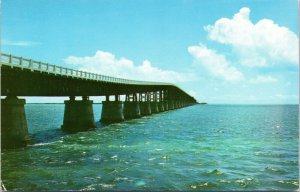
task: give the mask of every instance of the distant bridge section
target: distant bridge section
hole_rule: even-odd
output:
[[[1,53],[1,95],[7,97],[1,100],[2,136],[2,147],[9,147],[22,146],[26,144],[28,140],[28,135],[26,119],[24,107],[25,100],[16,98],[19,96],[67,96],[71,99],[65,101],[65,106],[64,121],[62,127],[64,131],[71,132],[84,131],[95,127],[92,105],[93,101],[89,100],[89,96],[105,96],[107,100],[103,102],[102,108],[101,121],[107,123],[119,122],[125,120],[184,107],[197,103],[195,99],[184,91],[175,85],[170,83],[139,81],[112,77],[63,67],[43,62],[3,53]],[[81,96],[83,100],[75,100],[75,96]],[[121,95],[125,96],[125,101],[120,100]],[[114,100],[110,102],[110,96],[114,96]]]

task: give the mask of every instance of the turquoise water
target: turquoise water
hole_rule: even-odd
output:
[[[29,130],[33,145],[21,149],[2,151],[2,179],[6,187],[11,190],[163,190],[297,190],[299,185],[298,178],[298,105],[253,106],[249,105],[197,105],[107,126],[102,126],[99,122],[95,131],[84,132],[73,134],[65,134],[60,129],[63,118],[64,105],[54,104],[49,105],[41,104],[26,104],[26,111]],[[100,119],[102,105],[94,105],[94,113],[96,121]]]

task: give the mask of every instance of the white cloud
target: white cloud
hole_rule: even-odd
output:
[[[230,61],[228,61],[224,55],[219,54],[214,50],[208,48],[204,45],[201,44],[197,46],[192,46],[188,47],[188,50],[190,54],[194,57],[197,63],[198,63],[207,69],[209,73],[217,77],[220,77],[227,81],[239,81],[244,79],[244,77],[243,73],[238,70],[233,66],[232,65]]]
[[[208,34],[209,39],[232,46],[233,50],[240,58],[240,63],[246,66],[253,67],[260,66],[258,67],[274,65],[282,62],[286,62],[296,64],[298,64],[298,54],[299,50],[298,43],[298,39],[297,35],[285,27],[280,26],[269,19],[264,19],[260,20],[255,24],[250,19],[250,8],[244,7],[230,19],[226,18],[222,18],[218,20],[212,25],[204,27]]]
[[[97,51],[94,56],[78,57],[74,56],[70,56],[65,59],[65,63],[74,65],[80,70],[101,74],[116,77],[124,78],[129,79],[150,81],[165,82],[172,82],[172,83],[176,82],[191,81],[196,79],[195,75],[188,73],[180,73],[175,71],[169,70],[163,70],[153,66],[150,61],[144,60],[141,65],[135,65],[133,61],[125,58],[117,58],[114,54],[107,52],[101,51]]]
[[[250,81],[248,82],[254,84],[267,83],[274,83],[278,81],[277,79],[271,76],[266,76],[258,75],[256,78],[248,80]]]
[[[40,44],[39,42],[27,41],[13,41],[5,40],[5,39],[1,41],[2,46],[3,45],[14,46],[21,46],[25,47],[38,45]]]

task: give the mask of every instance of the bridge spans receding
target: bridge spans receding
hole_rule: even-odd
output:
[[[64,121],[62,127],[63,131],[75,132],[88,130],[95,127],[92,105],[93,101],[89,100],[89,96],[105,96],[107,100],[102,103],[102,107],[101,122],[106,123],[119,122],[125,119],[130,119],[183,107],[197,103],[195,99],[184,91],[175,85],[170,83],[139,81],[112,77],[63,67],[47,63],[3,53],[1,53],[1,95],[8,97],[1,99],[2,137],[2,146],[12,147],[25,145],[28,135],[24,106],[26,100],[16,98],[19,96],[43,96],[50,97],[69,96],[70,100],[65,101]],[[124,102],[119,99],[121,95],[127,96]],[[81,96],[83,100],[75,100],[75,96]],[[114,96],[114,100],[110,102],[110,96]]]

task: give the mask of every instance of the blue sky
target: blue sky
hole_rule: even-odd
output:
[[[142,1],[134,0],[24,0],[2,0],[1,50],[4,52],[31,58],[71,68],[85,70],[102,74],[127,78],[154,81],[163,81],[175,83],[186,91],[195,96],[198,101],[205,101],[210,103],[249,104],[265,104],[298,103],[299,97],[298,24],[298,0],[241,0],[237,1],[221,0],[146,0]],[[61,101],[61,98],[27,98],[27,102]]]

